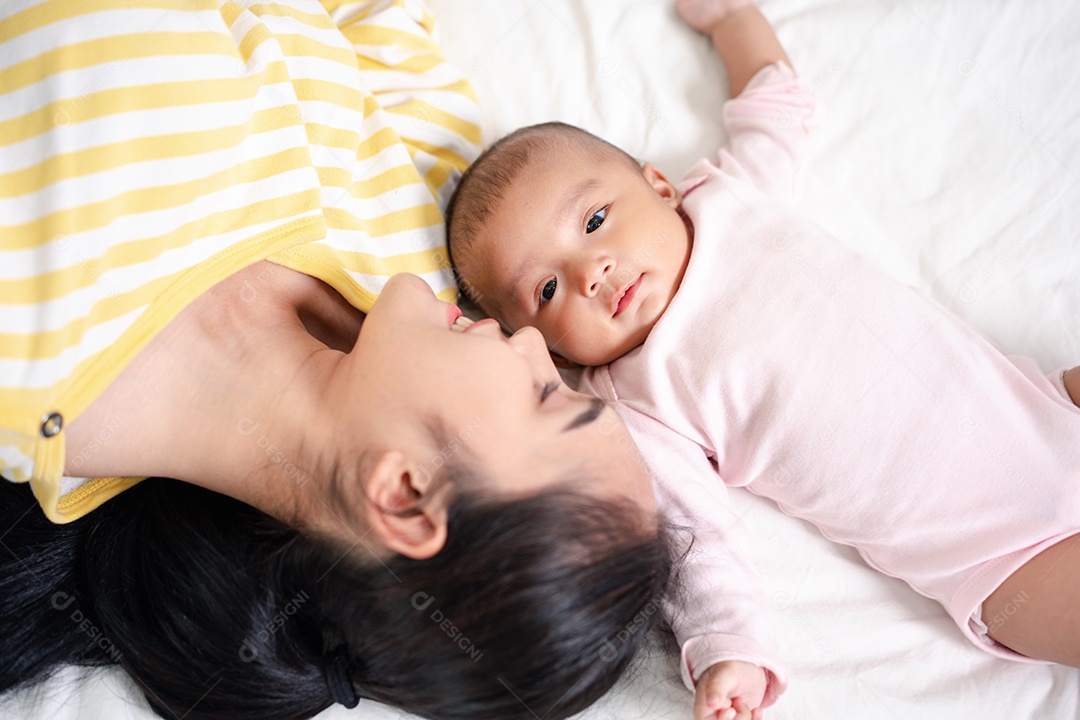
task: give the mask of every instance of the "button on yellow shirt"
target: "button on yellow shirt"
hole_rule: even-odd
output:
[[[433,20],[419,0],[249,2],[205,0],[97,0],[86,2],[7,0],[0,5],[0,476],[31,485],[46,514],[57,523],[78,518],[139,479],[135,478],[80,478],[77,465],[104,443],[139,433],[118,417],[72,455],[72,467],[65,468],[64,425],[77,417],[165,325],[196,297],[239,269],[264,258],[327,282],[360,310],[367,312],[388,277],[398,272],[418,273],[447,301],[456,296],[445,250],[441,205],[481,143],[474,94],[462,72],[444,60],[431,37]]]

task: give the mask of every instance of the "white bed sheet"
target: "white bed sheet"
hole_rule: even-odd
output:
[[[894,276],[923,289],[993,338],[1004,350],[1033,356],[1048,370],[1080,363],[1080,71],[1080,4],[1060,0],[766,0],[760,6],[774,23],[797,68],[827,109],[806,164],[802,207],[808,215]],[[842,720],[1080,718],[1080,670],[997,660],[968,645],[941,608],[898,581],[871,571],[852,550],[825,540],[808,524],[784,516],[766,501],[736,489],[732,494],[746,525],[792,677],[790,690],[766,716],[772,720],[834,718]],[[668,0],[430,0],[446,53],[467,69],[481,96],[486,142],[524,124],[559,118],[602,135],[675,178],[724,140],[717,119],[727,92],[721,65],[707,42],[680,24]],[[67,671],[43,685],[0,702],[0,718],[107,720],[154,718],[127,678],[115,670]],[[660,636],[620,687],[580,717],[587,720],[691,719],[692,698],[677,678],[676,657]],[[352,712],[332,707],[319,718],[407,718],[402,713],[368,702]]]

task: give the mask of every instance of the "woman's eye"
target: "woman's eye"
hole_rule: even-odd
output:
[[[588,220],[586,224],[586,233],[589,234],[598,229],[603,223],[606,217],[607,208],[605,207],[593,214]]]
[[[542,287],[540,294],[540,305],[542,306],[552,299],[555,293],[557,286],[557,279],[552,278]]]
[[[546,384],[543,388],[541,392],[540,402],[543,403],[551,393],[558,389],[560,383],[556,382],[551,382]]]

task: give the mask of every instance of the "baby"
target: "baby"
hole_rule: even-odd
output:
[[[464,285],[481,307],[511,328],[537,326],[559,362],[587,366],[583,386],[615,404],[649,463],[665,513],[696,527],[694,546],[668,615],[683,650],[682,676],[696,693],[695,718],[756,718],[785,688],[786,673],[775,651],[763,596],[736,535],[738,522],[726,507],[726,486],[741,486],[772,499],[787,513],[813,522],[828,538],[856,547],[869,564],[941,603],[975,646],[1000,657],[1080,665],[1080,605],[1068,599],[1080,589],[1080,518],[1080,369],[1043,376],[1032,360],[1007,357],[937,304],[877,271],[787,205],[814,108],[768,23],[748,0],[679,0],[678,11],[692,27],[710,36],[728,71],[733,99],[723,107],[728,142],[715,159],[699,162],[677,186],[657,170],[584,131],[556,123],[524,128],[497,142],[465,173],[448,214],[450,248]],[[1023,591],[1026,600],[1006,623],[986,623]]]

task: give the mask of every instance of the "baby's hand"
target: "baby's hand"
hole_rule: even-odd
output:
[[[755,665],[739,661],[724,661],[711,666],[697,680],[694,716],[696,720],[762,720],[761,706],[767,686],[767,677],[764,669]]]
[[[676,0],[677,11],[684,21],[699,32],[709,35],[718,22],[731,13],[744,7],[754,5],[753,0]]]

